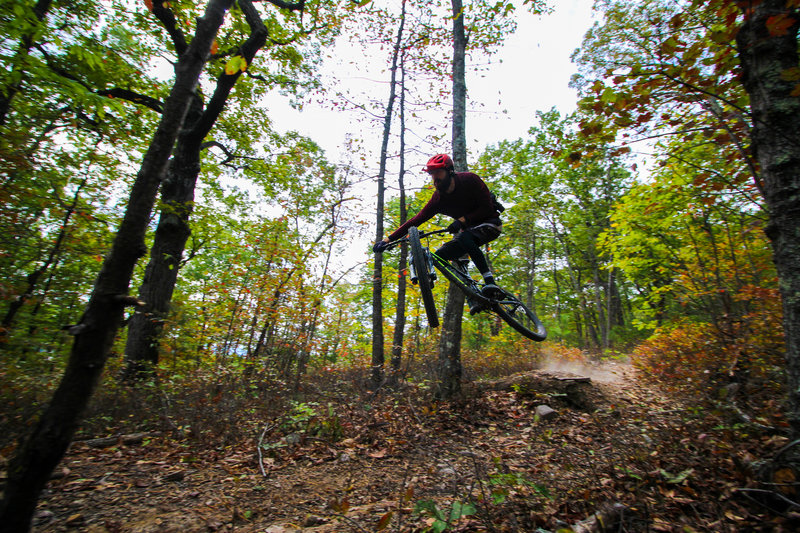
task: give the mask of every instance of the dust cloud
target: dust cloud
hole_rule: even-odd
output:
[[[548,372],[555,372],[573,374],[582,377],[587,377],[596,382],[605,383],[619,383],[625,380],[625,375],[633,371],[633,368],[628,361],[622,361],[610,360],[598,362],[583,362],[553,358],[547,358],[541,363],[540,370]]]

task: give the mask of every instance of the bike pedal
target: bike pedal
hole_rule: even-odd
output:
[[[481,303],[476,303],[474,304],[470,304],[469,307],[469,311],[470,315],[474,315],[479,313],[485,310],[489,307]]]

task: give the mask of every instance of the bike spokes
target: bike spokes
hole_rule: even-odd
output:
[[[547,334],[545,327],[533,311],[513,295],[501,289],[502,293],[500,299],[493,300],[492,307],[495,312],[514,329],[523,335],[535,341],[541,341],[545,339]]]

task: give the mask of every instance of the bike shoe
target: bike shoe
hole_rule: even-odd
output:
[[[501,289],[497,286],[493,284],[487,284],[482,287],[481,292],[483,296],[490,299],[494,299],[499,298],[502,294]]]

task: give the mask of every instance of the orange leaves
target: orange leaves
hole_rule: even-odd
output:
[[[144,3],[145,5],[151,13],[153,10],[153,4],[152,0],[144,0]]]
[[[766,24],[768,30],[771,36],[775,37],[787,35],[790,27],[795,24],[797,20],[785,13],[782,13],[777,15],[772,16],[767,19]]]
[[[379,531],[386,529],[390,525],[393,515],[393,511],[388,511],[381,517],[378,524],[376,529]]]

